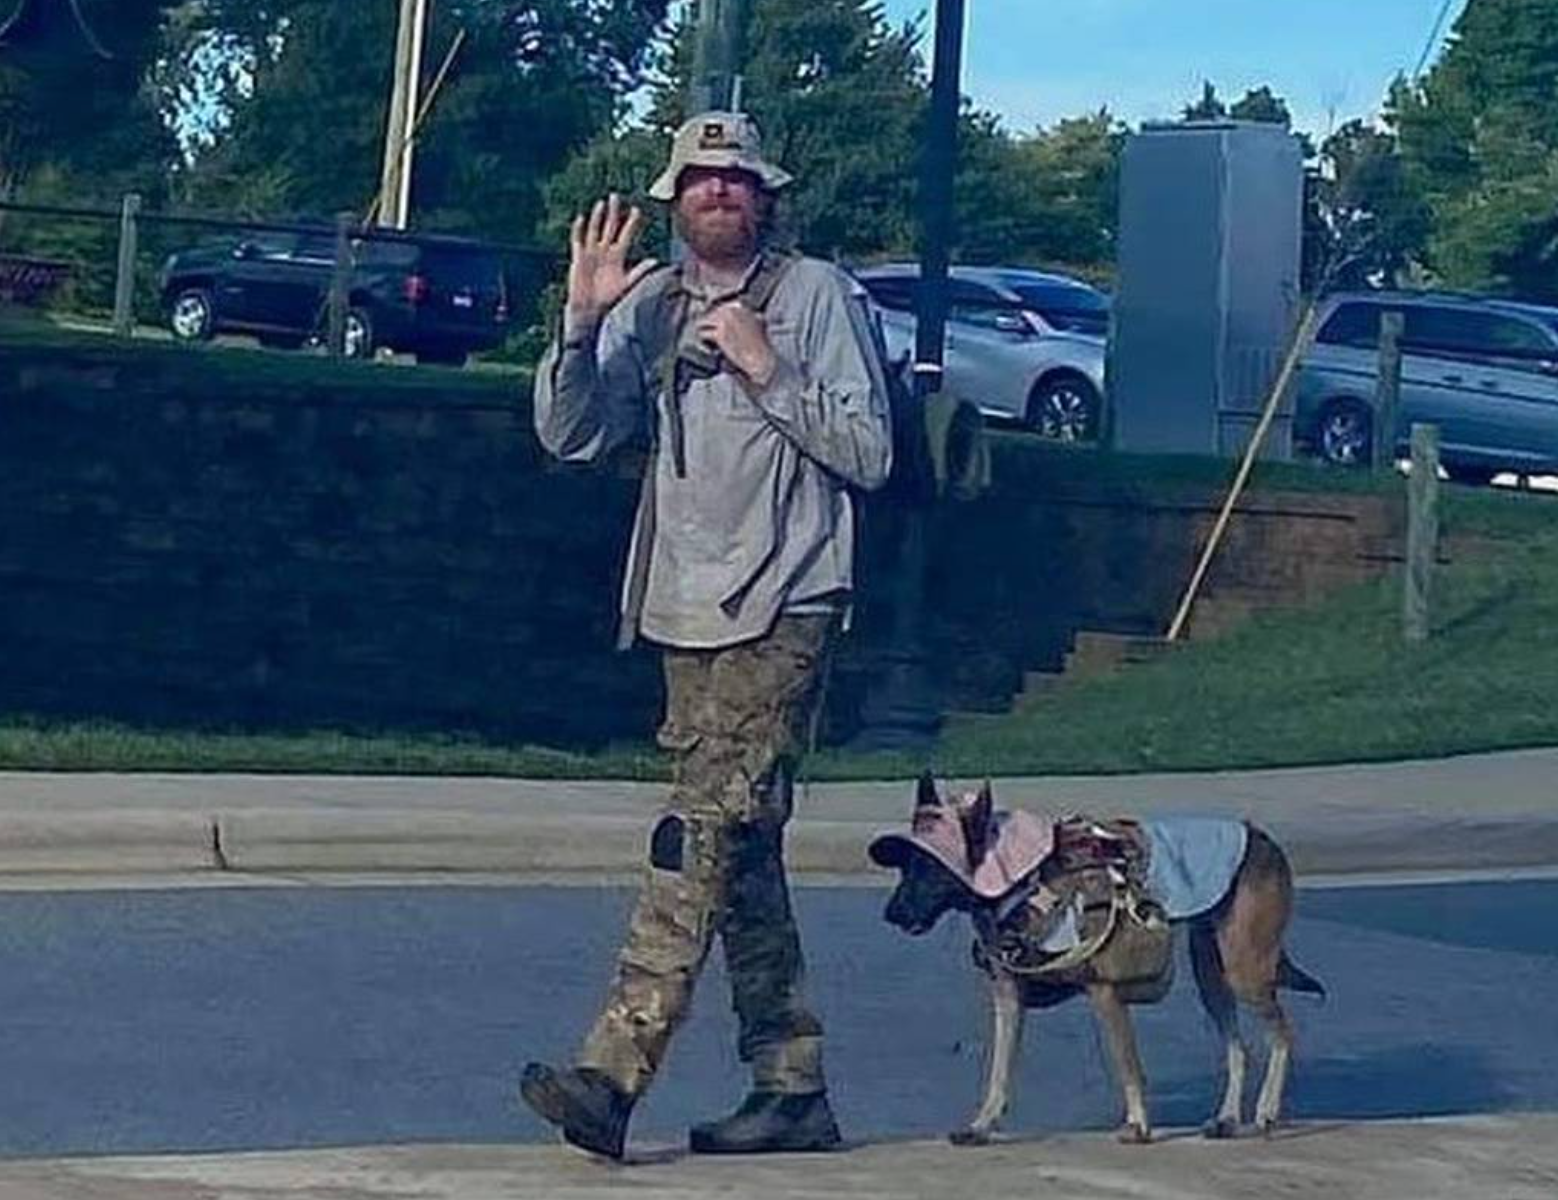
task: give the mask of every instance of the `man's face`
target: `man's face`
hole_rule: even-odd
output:
[[[765,196],[757,180],[746,171],[732,168],[689,167],[681,174],[675,212],[677,231],[697,257],[716,262],[750,259],[757,251]]]

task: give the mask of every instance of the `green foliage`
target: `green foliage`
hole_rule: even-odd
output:
[[[0,55],[0,197],[18,192],[31,172],[48,161],[87,178],[101,172],[155,176],[167,161],[170,146],[145,79],[147,65],[155,53],[164,13],[175,0],[125,0],[114,9],[111,32],[105,22],[103,33],[114,56],[107,61],[96,55],[63,4],[34,7],[36,17]]]
[[[1558,62],[1558,0],[1485,0],[1467,5],[1444,57],[1416,87],[1401,82],[1392,93],[1389,117],[1397,134],[1407,186],[1422,197],[1432,219],[1422,256],[1435,275],[1449,285],[1501,291],[1550,302],[1558,301]]]
[[[45,164],[71,176],[90,197],[97,199],[129,184],[151,192],[164,174],[172,156],[172,141],[159,118],[155,94],[148,84],[148,67],[156,55],[164,16],[177,0],[123,0],[95,34],[102,36],[114,56],[106,60],[98,56],[64,5],[50,4],[32,8],[36,19],[13,34],[13,41],[0,56],[0,200],[24,195],[28,179]]]
[[[866,0],[772,0],[756,8],[749,35],[743,102],[763,128],[766,153],[797,175],[781,209],[782,237],[822,256],[854,258],[907,252],[913,243],[912,213],[919,127],[926,103],[915,30],[889,27],[877,4]],[[687,82],[691,73],[693,26],[685,19],[661,50],[662,79],[643,122],[600,137],[583,150],[548,187],[547,235],[559,245],[570,215],[613,189],[644,203],[648,185],[664,165],[671,131],[684,119]],[[659,215],[644,239],[646,252],[663,255],[669,240],[669,224]]]
[[[743,98],[763,128],[766,150],[797,177],[782,206],[781,232],[811,253],[855,261],[911,255],[917,243],[917,194],[928,94],[918,26],[892,27],[874,0],[768,0],[753,11]],[[994,115],[967,106],[961,119],[955,253],[960,261],[1063,265],[1095,276],[1106,275],[1112,251],[1119,153],[1125,129],[1104,111],[1018,137],[1003,129]],[[691,71],[693,28],[684,22],[663,51],[662,82],[642,123],[601,137],[579,154],[548,188],[547,236],[559,245],[569,216],[611,189],[640,199],[664,161],[669,134],[684,117],[686,88]],[[669,234],[662,221],[645,238],[646,251],[661,255]]]
[[[1023,243],[1028,256],[1037,262],[1063,264],[1084,269],[1113,261],[1117,219],[1120,160],[1127,131],[1125,126],[1103,108],[1093,114],[1064,120],[1016,141],[1015,152],[1022,190],[1026,195],[1030,215]]]
[[[98,19],[83,33],[65,4],[33,6],[34,20],[17,30],[0,57],[0,199],[39,204],[117,208],[125,191],[139,191],[153,207],[166,196],[166,176],[175,155],[175,141],[161,119],[152,75],[165,18],[177,0],[124,0],[113,9],[113,20]],[[68,221],[0,213],[0,249],[65,260],[77,265],[72,279],[51,302],[76,309],[104,309],[111,305],[117,225],[106,222]],[[92,40],[98,38],[113,57],[106,60],[95,53]]]
[[[1329,269],[1333,286],[1360,286],[1371,281],[1394,286],[1410,276],[1415,258],[1428,237],[1431,215],[1421,196],[1411,187],[1393,134],[1360,121],[1351,121],[1336,130],[1321,146],[1319,166],[1309,177],[1309,218],[1306,229],[1306,277],[1312,282],[1323,268]]]
[[[248,214],[324,216],[342,210],[366,212],[378,190],[395,40],[396,5],[335,4],[332,0],[279,0],[256,11],[230,0],[209,5],[204,21],[184,30],[182,52],[169,84],[177,104],[212,96],[225,110],[200,130],[185,194],[190,204]],[[575,149],[614,119],[624,92],[638,82],[654,32],[665,17],[666,0],[642,0],[606,6],[559,0],[523,5],[506,0],[465,0],[436,7],[422,77],[427,84],[460,28],[469,36],[420,136],[412,206],[417,226],[472,233],[507,242],[532,241],[542,213],[542,186]],[[213,62],[211,45],[227,47]],[[232,62],[249,64],[234,75]]]

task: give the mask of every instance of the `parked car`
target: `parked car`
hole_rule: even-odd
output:
[[[345,349],[351,357],[370,358],[381,347],[417,355],[418,361],[460,365],[470,353],[500,345],[508,332],[509,308],[501,258],[495,250],[473,240],[428,236],[406,241],[354,240]],[[253,334],[265,345],[294,349],[324,335],[328,295],[334,267],[335,233],[322,230],[316,233],[256,233],[238,241],[173,254],[164,267],[161,292],[169,326],[178,340],[201,341],[226,332]]]
[[[1328,462],[1348,466],[1369,463],[1377,435],[1376,396],[1381,315],[1393,311],[1403,314],[1401,390],[1395,429],[1384,432],[1397,452],[1408,444],[1412,423],[1432,423],[1440,427],[1441,459],[1448,475],[1459,482],[1485,483],[1501,470],[1528,474],[1558,471],[1558,309],[1470,295],[1427,292],[1347,292],[1323,300],[1316,341],[1301,365],[1295,405],[1295,438]]]
[[[1019,420],[1045,436],[1066,441],[1092,440],[1098,435],[1104,391],[1104,364],[1110,305],[1106,295],[1075,278],[1023,269],[956,267],[952,268],[944,370],[947,390],[976,404],[985,414]],[[879,310],[889,353],[896,360],[912,359],[915,344],[918,267],[913,264],[893,264],[860,270],[855,273]]]

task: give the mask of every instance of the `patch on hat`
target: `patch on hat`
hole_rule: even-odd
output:
[[[736,139],[731,138],[726,123],[722,121],[711,121],[704,124],[700,133],[699,148],[703,150],[738,149],[739,145]]]

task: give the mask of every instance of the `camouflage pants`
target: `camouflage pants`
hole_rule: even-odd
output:
[[[581,1052],[579,1063],[602,1070],[630,1095],[648,1088],[685,1013],[714,936],[720,936],[739,1026],[739,1055],[751,1066],[754,1090],[803,1094],[822,1090],[821,1025],[802,1003],[803,960],[782,858],[784,828],[791,814],[793,774],[816,706],[835,620],[832,616],[783,616],[767,638],[715,651],[666,650],[667,718],[660,740],[677,753],[670,801],[650,835],[649,866],[606,1004]]]

